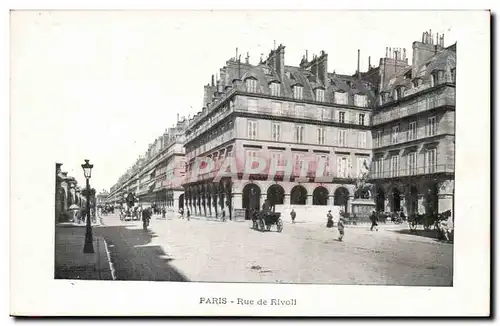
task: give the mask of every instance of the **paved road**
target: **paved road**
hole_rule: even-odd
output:
[[[453,248],[451,244],[437,242],[433,239],[398,233],[394,230],[381,230],[373,233],[366,228],[356,228],[346,229],[346,234],[343,242],[334,241],[337,236],[337,229],[327,229],[321,226],[316,226],[285,223],[284,231],[280,234],[274,231],[262,233],[252,230],[249,223],[243,223],[177,219],[167,220],[153,219],[149,232],[142,231],[140,222],[120,222],[117,216],[104,217],[105,227],[95,228],[95,234],[106,238],[110,245],[111,257],[119,280],[154,280],[228,282],[260,282],[354,284],[421,285],[450,285],[452,281]]]

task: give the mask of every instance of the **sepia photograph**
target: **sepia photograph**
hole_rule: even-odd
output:
[[[68,282],[75,288],[121,285],[137,289],[151,287],[187,289],[188,283],[222,286],[263,286],[265,297],[234,296],[208,291],[194,296],[194,304],[207,309],[217,306],[260,306],[293,308],[301,303],[300,296],[279,294],[272,286],[352,286],[356,288],[452,291],[456,288],[457,259],[462,255],[454,229],[475,228],[470,222],[461,222],[460,198],[456,192],[471,190],[470,185],[458,181],[465,170],[457,152],[471,146],[466,130],[456,127],[471,117],[455,115],[459,109],[488,116],[489,106],[463,107],[458,99],[466,89],[460,86],[463,58],[471,55],[465,35],[467,12],[439,11],[236,11],[11,10],[11,163],[23,160],[29,155],[16,153],[15,144],[32,147],[43,163],[44,198],[50,198],[43,211],[45,249],[43,266],[50,269],[52,282]],[[475,13],[475,21],[488,21],[481,33],[489,33],[488,11]],[[45,146],[28,143],[27,134],[42,138]],[[488,223],[489,215],[478,216],[477,223]],[[122,306],[123,314],[132,313]]]

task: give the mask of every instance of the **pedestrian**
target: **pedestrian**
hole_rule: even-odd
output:
[[[187,211],[186,216],[188,221],[190,221],[190,211],[188,208]]]
[[[339,233],[338,241],[339,240],[341,242],[344,236],[344,225],[345,221],[344,212],[342,211],[340,211],[340,218],[337,225]]]
[[[165,219],[166,217],[166,211],[165,206],[162,206],[162,218]]]
[[[327,214],[327,222],[326,227],[328,228],[332,228],[334,225],[333,219],[333,215],[331,214],[331,210],[329,210]]]
[[[292,224],[295,224],[296,213],[292,207],[292,211],[290,213],[291,218],[292,222]]]
[[[377,225],[378,227],[377,220],[377,216],[375,210],[373,210],[371,215],[370,218],[371,222],[371,226],[370,231],[373,231],[374,226],[375,228],[375,230],[378,231]]]

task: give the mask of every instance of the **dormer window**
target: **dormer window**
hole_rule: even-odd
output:
[[[431,87],[437,86],[439,82],[438,73],[439,72],[435,71],[433,73],[432,71],[431,77],[431,81],[430,79],[431,85]]]
[[[412,83],[414,88],[416,88],[422,85],[422,79],[420,78],[415,78]]]
[[[249,92],[253,92],[255,93],[257,89],[257,80],[252,78],[248,78],[250,79],[246,79],[246,83],[247,91]]]
[[[271,74],[271,70],[268,68],[263,68],[263,70],[266,75],[270,75]]]
[[[404,86],[400,86],[396,88],[394,92],[394,100],[398,100],[404,97],[404,93],[405,89]]]
[[[345,92],[337,91],[339,92],[335,92],[334,97],[335,103],[338,104],[347,105],[348,103],[347,93]]]
[[[300,85],[296,85],[293,87],[294,93],[294,98],[297,99],[302,99],[303,97],[303,87]]]
[[[316,101],[320,102],[324,102],[325,100],[325,93],[323,89],[316,89],[315,92],[316,97]]]
[[[276,82],[272,82],[270,85],[271,95],[274,96],[280,96],[280,84]]]
[[[454,69],[451,69],[451,79],[452,83],[456,83],[456,68],[452,68]]]
[[[354,97],[354,105],[360,107],[367,107],[367,99],[366,95],[362,94],[355,94]]]

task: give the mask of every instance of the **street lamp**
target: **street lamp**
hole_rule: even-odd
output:
[[[84,175],[86,179],[86,184],[87,212],[86,229],[84,249],[83,252],[86,253],[94,253],[92,231],[90,213],[90,196],[91,192],[90,187],[89,180],[91,177],[91,171],[94,166],[88,162],[90,161],[86,159],[84,164],[81,165],[84,172]]]

